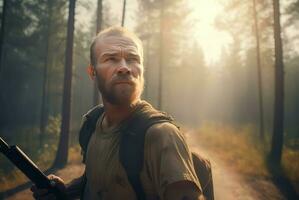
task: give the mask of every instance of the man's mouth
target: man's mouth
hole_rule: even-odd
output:
[[[113,84],[115,85],[122,84],[126,84],[133,85],[134,83],[130,81],[118,81]]]

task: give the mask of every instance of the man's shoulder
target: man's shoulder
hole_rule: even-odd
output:
[[[153,142],[154,143],[163,145],[165,143],[181,141],[184,141],[184,138],[181,132],[178,127],[174,124],[170,122],[164,122],[162,123],[158,123],[151,126],[147,131],[145,140],[150,144]]]
[[[154,124],[150,127],[149,128],[147,131],[148,134],[157,134],[166,133],[179,132],[179,128],[177,126],[170,122],[162,122],[164,123],[160,123]]]

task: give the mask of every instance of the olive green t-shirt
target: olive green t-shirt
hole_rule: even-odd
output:
[[[184,180],[194,182],[200,189],[200,185],[194,170],[190,151],[182,135],[177,127],[170,123],[166,122],[151,126],[147,131],[145,138],[144,153],[144,161],[143,168],[140,175],[144,191],[147,196],[155,197],[162,200],[164,191],[166,186],[172,183]],[[120,128],[128,122],[125,121],[115,127],[111,127],[104,130],[101,126],[104,115],[98,119],[95,133],[91,136],[86,155],[86,171],[87,183],[84,194],[85,199],[100,200],[112,200],[121,199],[132,200],[136,199],[135,193],[128,180],[126,173],[119,160]],[[141,110],[142,105],[136,108],[133,114]]]

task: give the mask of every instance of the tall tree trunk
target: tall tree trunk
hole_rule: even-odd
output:
[[[124,27],[125,20],[126,6],[126,0],[123,0],[123,5],[122,18],[121,26]]]
[[[1,78],[3,71],[3,56],[4,44],[5,30],[6,26],[5,24],[6,22],[5,17],[6,19],[7,7],[7,0],[3,0],[3,4],[1,20],[1,24],[0,41],[0,80],[1,82]]]
[[[102,27],[102,0],[98,0],[97,3],[97,19],[96,24],[97,22],[96,27],[96,33],[97,35],[100,31]],[[95,80],[94,82],[94,87],[93,104],[94,106],[98,104],[100,100],[99,93],[97,86],[97,84]]]
[[[163,85],[163,77],[164,53],[164,0],[161,0],[160,15],[160,27],[159,46],[160,44],[159,49],[160,53],[159,60],[159,71],[158,69],[159,76],[158,93],[158,108],[161,109],[162,109],[163,97],[162,99]]]
[[[255,28],[256,46],[256,56],[257,60],[258,84],[258,89],[259,107],[259,115],[260,119],[259,121],[260,127],[259,132],[260,130],[260,138],[264,143],[264,126],[263,107],[263,103],[262,78],[261,64],[260,57],[260,46],[259,33],[258,20],[258,16],[256,8],[256,0],[253,0],[254,21]]]
[[[59,143],[57,152],[53,167],[59,168],[64,166],[67,162],[68,156],[69,131],[70,126],[71,106],[71,96],[72,74],[73,49],[74,26],[75,10],[75,6],[76,0],[69,0],[69,12],[67,32],[66,53],[65,61],[64,84],[63,98],[62,107],[62,116],[61,131]]]
[[[284,74],[283,57],[283,53],[281,37],[280,16],[280,10],[279,0],[273,0],[274,16],[274,29],[275,51],[275,91],[274,114],[274,124],[273,129],[272,144],[270,154],[270,161],[277,166],[280,165],[282,153],[283,141],[283,133],[284,129],[283,125],[284,119]]]
[[[48,26],[46,36],[47,42],[46,40],[46,45],[45,49],[46,49],[45,55],[46,55],[45,59],[43,75],[43,84],[41,110],[40,130],[40,137],[39,139],[40,145],[41,148],[43,143],[44,138],[45,130],[48,120],[48,87],[49,63],[50,45],[51,29],[52,11],[53,7],[52,9],[53,3],[52,5],[52,0],[48,0],[48,4],[47,5],[49,10],[48,21]]]

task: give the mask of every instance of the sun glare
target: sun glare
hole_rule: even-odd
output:
[[[205,55],[207,63],[212,63],[218,61],[220,57],[222,48],[226,46],[230,43],[231,39],[227,33],[217,30],[214,26],[214,19],[216,18],[217,14],[221,12],[222,8],[216,0],[189,0],[189,5],[192,11],[191,17],[194,22],[193,30],[194,32],[194,37],[198,42],[201,46]]]
[[[218,61],[221,55],[221,51],[224,47],[228,46],[231,41],[231,37],[226,33],[222,31],[217,30],[214,26],[214,21],[216,17],[223,9],[221,5],[218,0],[186,0],[187,4],[191,10],[190,19],[194,22],[190,28],[193,33],[193,37],[197,40],[199,45],[202,47],[207,63],[211,64]],[[138,6],[137,0],[128,0],[127,3],[127,14],[125,26],[133,31],[136,24],[136,10]],[[122,4],[119,3],[119,0],[111,0],[110,3],[113,10],[114,16],[118,18],[120,22],[121,14]],[[91,19],[85,19],[86,17],[91,15],[86,15],[87,11],[84,12],[79,13],[82,18],[77,16],[78,22],[76,23],[86,24],[86,20],[87,21]],[[89,0],[94,2],[96,0]]]

